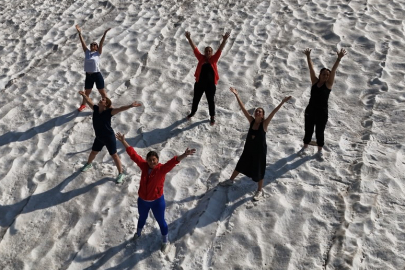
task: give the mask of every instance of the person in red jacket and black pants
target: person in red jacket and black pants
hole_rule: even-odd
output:
[[[219,79],[217,68],[217,63],[224,47],[226,42],[230,35],[229,31],[223,36],[223,40],[215,54],[213,54],[213,49],[210,47],[206,47],[204,51],[204,55],[200,53],[198,49],[191,39],[190,32],[186,32],[185,35],[189,43],[193,50],[194,54],[198,60],[198,64],[194,75],[196,80],[194,87],[194,94],[191,113],[187,117],[189,120],[194,115],[198,108],[198,105],[203,94],[205,92],[209,107],[210,120],[210,124],[214,126],[215,120],[215,104],[214,100],[216,89],[216,85]]]
[[[145,160],[126,142],[123,134],[117,133],[116,138],[123,144],[126,149],[126,151],[133,161],[138,165],[142,172],[138,194],[138,207],[139,217],[137,227],[137,231],[134,235],[134,240],[138,239],[141,235],[142,230],[145,224],[150,210],[152,210],[153,214],[159,225],[162,236],[162,244],[161,251],[165,252],[168,245],[168,226],[164,217],[166,207],[163,192],[164,183],[166,174],[172,170],[180,161],[186,157],[195,153],[195,149],[187,149],[182,155],[174,157],[164,164],[159,163],[159,158],[157,153],[153,151],[149,152]]]

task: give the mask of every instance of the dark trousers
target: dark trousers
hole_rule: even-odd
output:
[[[208,102],[210,116],[215,116],[215,104],[214,99],[216,91],[216,85],[212,83],[212,84],[197,82],[196,82],[194,86],[194,94],[192,106],[191,115],[194,115],[198,108],[198,105],[204,92],[205,92],[206,97]]]
[[[307,113],[306,111],[305,116],[305,133],[303,141],[304,141],[304,144],[309,144],[312,138],[312,135],[315,127],[315,132],[317,143],[317,145],[321,147],[324,146],[324,132],[328,118],[328,115],[323,113]]]

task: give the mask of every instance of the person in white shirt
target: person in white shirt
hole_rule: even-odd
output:
[[[86,73],[85,86],[85,92],[86,96],[89,96],[95,83],[98,90],[102,98],[107,98],[106,92],[104,86],[104,80],[102,75],[100,71],[100,56],[102,53],[102,49],[105,38],[107,33],[111,28],[107,29],[104,33],[101,39],[99,44],[93,41],[90,45],[90,50],[88,49],[86,44],[82,36],[80,27],[76,24],[76,29],[77,29],[83,50],[85,54],[84,69]],[[86,108],[86,102],[84,98],[83,99],[81,105],[78,110],[81,111]]]

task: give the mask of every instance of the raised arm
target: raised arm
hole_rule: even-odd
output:
[[[88,49],[85,42],[84,41],[83,36],[82,38],[81,30],[79,26],[80,25],[76,25],[76,28],[78,32],[80,41],[84,52],[87,50],[88,50]]]
[[[124,145],[125,149],[129,147],[131,146],[126,142],[125,137],[125,135],[118,132],[116,134],[116,138]]]
[[[187,157],[187,156],[192,155],[196,152],[196,149],[191,149],[187,148],[183,154],[177,157],[177,160],[180,161]]]
[[[190,32],[186,31],[185,34],[186,37],[190,45],[193,50],[197,47],[196,46],[193,41],[192,41]]]
[[[314,70],[312,61],[310,55],[311,51],[312,50],[308,48],[303,51],[303,53],[306,55],[308,66],[309,67],[311,82],[313,86],[318,80],[317,75],[316,77],[315,72]]]
[[[91,109],[94,110],[93,107],[94,105],[91,99],[86,95],[84,91],[79,91],[80,92],[78,93],[84,97],[84,99]]]
[[[254,119],[248,112],[245,108],[243,103],[240,99],[238,93],[238,92],[235,88],[231,87],[230,86],[230,91],[234,94],[243,113],[249,122],[250,124]]]
[[[326,81],[326,86],[330,89],[332,88],[334,81],[336,73],[336,71],[339,65],[341,58],[342,58],[348,53],[343,49],[341,49],[339,53],[339,51],[337,51],[337,57],[338,57],[334,65],[333,66],[331,71],[327,83]]]
[[[99,43],[98,50],[99,54],[102,54],[103,43],[104,43],[106,35],[109,30],[111,30],[111,28],[109,28],[106,30],[105,31]]]
[[[267,132],[267,129],[270,122],[279,109],[281,108],[284,103],[291,99],[291,96],[287,96],[289,97],[285,97],[277,107],[270,113],[268,117],[264,120],[263,125],[264,130]]]
[[[226,42],[230,35],[230,32],[226,32],[224,36],[223,34],[223,39],[218,49],[220,51],[222,51],[226,43]]]
[[[141,103],[139,103],[136,101],[132,102],[134,103],[124,106],[122,106],[118,108],[114,108],[111,112],[112,115],[114,115],[118,113],[129,109],[134,107],[138,107],[141,106]]]

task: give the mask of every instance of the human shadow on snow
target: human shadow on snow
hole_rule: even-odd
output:
[[[71,112],[54,118],[49,120],[44,123],[37,126],[31,128],[24,132],[10,131],[0,136],[0,147],[7,144],[14,142],[20,142],[28,140],[32,138],[37,134],[44,133],[50,130],[55,127],[64,125],[65,124],[73,119],[78,116],[79,112],[75,110]],[[83,117],[90,115],[92,113],[81,113],[80,116]]]
[[[68,177],[55,187],[44,192],[43,193],[31,195],[19,202],[11,205],[0,205],[0,227],[9,227],[13,223],[15,219],[18,215],[33,212],[37,210],[45,209],[51,207],[64,203],[76,197],[86,193],[93,189],[95,187],[103,184],[111,180],[111,178],[107,177],[101,179],[95,182],[80,188],[66,192],[63,192],[63,189],[78,176],[81,172],[75,172]]]
[[[137,130],[139,134],[135,137],[131,138],[125,138],[128,144],[136,148],[145,148],[149,147],[153,145],[162,143],[180,134],[180,133],[193,128],[204,123],[208,123],[210,120],[204,120],[193,123],[182,128],[176,128],[180,125],[188,121],[186,118],[176,121],[170,125],[164,128],[156,128],[150,131],[144,132],[140,129]],[[126,150],[120,150],[119,153],[120,154]]]

